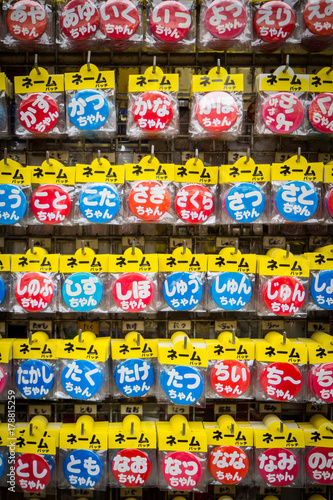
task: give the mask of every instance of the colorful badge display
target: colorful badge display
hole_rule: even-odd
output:
[[[153,33],[158,39],[164,42],[179,42],[186,36],[190,29],[192,24],[191,15],[188,9],[183,4],[178,1],[172,0],[167,0],[159,3],[154,9],[150,18],[150,26]]]
[[[45,93],[33,93],[25,96],[20,103],[18,110],[19,121],[26,130],[34,134],[49,133],[57,123],[59,116],[59,110],[58,105],[54,98]]]
[[[312,280],[310,288],[312,298],[318,306],[326,310],[333,310],[333,270],[322,270],[324,271],[315,272],[315,275]]]
[[[129,397],[141,397],[149,392],[153,385],[155,377],[153,367],[148,360],[136,358],[137,359],[128,359],[123,361],[117,365],[114,374],[116,384],[121,393]]]
[[[118,213],[120,208],[120,198],[115,188],[110,185],[103,183],[95,183],[84,187],[81,192],[79,198],[79,207],[82,214],[90,221],[94,223],[107,223],[114,219]]]
[[[320,398],[327,403],[333,403],[333,363],[324,363],[317,365],[313,366],[309,372],[307,380],[307,384],[312,393]]]
[[[147,277],[140,273],[125,273],[115,280],[112,290],[112,295],[117,305],[123,310],[129,312],[138,312],[147,308],[153,299],[154,293],[153,285]]]
[[[105,35],[111,39],[118,40],[122,40],[130,38],[137,30],[140,22],[140,16],[137,7],[129,0],[108,0],[100,7],[100,29]]]
[[[160,219],[159,218],[170,209],[171,203],[170,195],[167,190],[161,182],[153,180],[141,181],[134,185],[129,194],[128,202],[131,211],[139,218],[147,221]]]
[[[1,305],[5,298],[6,292],[6,288],[5,283],[1,277],[0,279],[0,305]]]
[[[132,111],[134,120],[138,127],[142,130],[154,133],[164,130],[170,122],[173,116],[173,109],[171,100],[165,93],[156,91],[147,91],[139,95],[135,100]]]
[[[86,272],[81,272],[79,273],[75,273],[66,278],[62,288],[62,297],[67,306],[73,310],[79,312],[87,312],[92,310],[99,305],[103,297],[103,283],[96,275]]]
[[[122,449],[114,457],[111,464],[112,473],[118,483],[123,486],[129,488],[138,487],[142,487],[146,482],[148,480],[151,473],[151,463],[149,457],[144,451],[137,449]]]
[[[302,388],[303,382],[301,373],[297,366],[288,363],[280,362],[275,362],[267,365],[262,371],[260,375],[260,385],[268,396],[276,401],[291,401],[299,394]]]
[[[27,272],[18,279],[15,286],[15,296],[18,303],[24,310],[31,312],[36,312],[44,310],[50,305],[54,297],[55,291],[52,281],[47,275],[39,272]]]
[[[237,120],[238,113],[239,113],[236,101],[232,95],[226,92],[218,91],[212,91],[214,92],[209,92],[202,96],[199,101],[196,108],[196,116],[200,124],[203,128],[212,132],[222,132],[231,128]]]
[[[98,454],[90,450],[77,449],[70,452],[66,457],[63,463],[63,472],[65,477],[69,484],[78,488],[83,489],[94,488],[102,476],[103,468],[103,462]]]
[[[94,396],[99,392],[104,380],[102,370],[93,362],[86,360],[73,360],[66,365],[61,375],[61,382],[64,389],[68,395],[75,399],[86,400]]]
[[[240,447],[234,446],[216,446],[210,453],[208,462],[210,471],[214,478],[221,483],[230,485],[239,484],[246,476],[249,470],[249,460],[245,452]]]
[[[314,215],[317,209],[319,201],[318,199],[318,195],[314,187],[313,183],[304,181],[289,181],[291,182],[284,183],[277,192],[275,200],[275,206],[278,213],[288,221],[295,222],[301,222],[305,221]]]
[[[263,40],[267,42],[281,42],[287,39],[292,33],[295,26],[295,14],[292,8],[285,2],[278,0],[271,0],[262,4],[255,14],[253,23],[254,29],[258,36]]]
[[[234,311],[235,310],[240,310],[248,304],[252,296],[252,286],[250,281],[246,274],[235,272],[226,272],[218,275],[213,282],[211,288],[211,294],[214,301],[218,306],[226,310]]]
[[[313,98],[311,102],[308,110],[308,114],[309,120],[312,126],[319,132],[325,134],[332,134],[333,130],[333,93],[320,93]],[[333,13],[332,15],[332,28],[333,26]]]
[[[27,203],[26,198],[22,190],[19,186],[8,184],[0,184],[0,224],[10,225],[19,222],[25,214],[27,209]]]
[[[70,100],[68,106],[68,114],[71,122],[79,129],[83,131],[91,131],[96,130],[103,126],[107,119],[109,114],[109,105],[107,100],[103,94],[96,90],[90,89],[88,90],[79,90]]]
[[[184,311],[193,309],[194,307],[198,305],[202,297],[203,291],[203,286],[195,273],[185,272],[175,272],[167,276],[163,284],[163,297],[167,304],[175,310]]]
[[[190,366],[184,366],[172,366],[167,369],[162,369],[160,375],[160,383],[165,393],[174,404],[183,405],[191,405],[198,401],[202,395],[204,389],[204,385],[202,377],[200,373],[197,369]]]
[[[238,183],[231,188],[227,193],[224,200],[224,207],[230,217],[237,222],[246,223],[251,223],[256,221],[262,214],[265,208],[265,198],[260,188],[252,183],[243,182],[245,183]]]
[[[39,2],[32,0],[20,0],[11,5],[8,11],[6,21],[7,27],[9,31],[16,39],[24,41],[30,41],[38,39],[43,33],[47,25],[47,18],[46,13],[43,7]]]
[[[22,395],[29,399],[40,399],[46,396],[52,388],[54,384],[54,372],[50,364],[45,361],[36,359],[30,359],[23,362],[17,369],[15,377],[16,385]]]
[[[315,447],[305,456],[305,466],[307,474],[310,479],[316,483],[326,485],[332,485],[333,479],[333,469],[332,448],[319,447]]]
[[[40,222],[47,224],[58,224],[63,222],[69,214],[71,207],[71,202],[69,194],[63,187],[56,185],[42,185],[34,191],[31,200],[31,208],[34,215]]]
[[[304,116],[304,109],[301,101],[296,95],[289,92],[280,92],[267,98],[264,103],[262,109],[262,117],[265,124],[271,131],[277,134],[288,134],[298,129],[302,123]]]
[[[304,304],[306,293],[302,284],[297,278],[288,276],[280,276],[269,279],[264,289],[263,294],[264,301],[269,310],[274,313],[281,316],[289,316],[298,313]]]
[[[209,6],[205,15],[205,23],[207,28],[212,35],[218,38],[225,39],[231,39],[240,35],[245,29],[247,21],[247,15],[243,4],[237,0],[214,0]]]
[[[163,460],[162,465],[162,473],[165,480],[172,489],[182,491],[189,491],[196,487],[200,481],[202,474],[202,467],[198,459],[194,454],[187,451],[176,451],[167,454]]]
[[[226,398],[234,398],[242,395],[246,392],[250,385],[251,379],[251,374],[246,364],[238,360],[221,360],[216,362],[211,372],[210,378],[211,384],[215,392],[220,396]]]
[[[5,388],[7,383],[7,374],[4,368],[5,367],[0,366],[0,395]]]
[[[85,40],[94,34],[97,30],[99,23],[99,13],[95,4],[90,0],[70,0],[62,10],[60,18],[60,24],[62,32],[69,38],[73,40]]]
[[[333,15],[332,4],[330,0],[309,0],[304,8],[303,16],[306,26],[313,34],[321,36],[328,36],[333,34]]]
[[[15,475],[16,483],[26,492],[37,493],[43,491],[49,483],[51,476],[50,468],[46,460],[41,455],[30,453],[24,453],[16,458],[15,465]]]
[[[267,484],[277,487],[287,486],[294,482],[298,474],[299,468],[298,460],[291,450],[283,448],[276,448],[274,449],[269,449],[262,452],[257,459],[257,467],[261,476]]]
[[[195,184],[191,184],[181,188],[177,193],[175,199],[175,208],[178,215],[183,221],[192,224],[199,224],[206,221],[212,214],[214,209],[214,199],[212,194],[209,189],[205,186]]]

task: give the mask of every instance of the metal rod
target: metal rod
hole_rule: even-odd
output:
[[[50,155],[49,151],[46,151],[46,161],[49,166],[50,163]]]
[[[91,71],[90,65],[91,61],[91,51],[88,51],[87,56],[87,67],[88,71]]]
[[[290,246],[288,243],[286,246],[286,258],[289,258],[290,254]]]
[[[35,254],[34,247],[34,241],[32,238],[30,241],[30,250],[31,254],[35,255],[33,254]]]
[[[32,331],[29,331],[28,337],[29,345],[33,344],[32,343]]]
[[[85,255],[85,240],[81,240],[81,249],[82,255]]]
[[[156,72],[157,58],[155,55],[153,58],[153,73],[154,73]]]
[[[101,164],[101,150],[98,150],[97,153],[98,163]]]
[[[185,238],[183,241],[183,254],[185,254],[186,253],[187,245]]]
[[[133,238],[132,243],[132,255],[135,255],[135,249],[136,245],[135,242],[135,238]]]
[[[150,163],[152,162],[155,156],[155,146],[153,145],[151,145],[151,153],[150,157],[151,156],[149,160],[147,161]]]
[[[132,436],[134,433],[134,422],[131,422],[131,431],[130,432]]]
[[[297,162],[300,162],[301,154],[301,147],[298,147],[297,154]]]
[[[33,423],[29,423],[29,435],[30,437],[33,436]]]
[[[287,332],[285,331],[283,331],[283,345],[286,345],[287,336]]]
[[[199,151],[196,147],[195,152],[195,159],[194,164],[195,166],[197,162],[199,157]]]
[[[187,350],[188,337],[186,336],[184,336],[184,349]]]
[[[140,345],[141,337],[139,332],[137,335],[137,345],[139,348]]]
[[[239,248],[239,241],[238,238],[235,242],[235,250],[234,254],[237,255]]]
[[[235,344],[236,336],[235,328],[233,328],[232,331],[232,344]]]
[[[38,54],[35,54],[34,59],[34,67],[37,72],[38,75],[40,75],[40,71],[38,65]]]
[[[82,341],[82,329],[79,329],[79,333],[78,338],[79,343],[83,342]]]
[[[250,158],[251,153],[251,149],[249,148],[247,148],[246,163],[248,163]]]
[[[8,152],[7,148],[4,148],[4,162],[7,167],[7,156]]]
[[[217,74],[220,74],[221,66],[221,61],[219,57],[217,60]]]
[[[231,434],[234,434],[234,423],[231,423]]]
[[[290,58],[289,54],[288,53],[286,56],[286,62],[285,67],[283,71],[284,74],[289,68]]]
[[[186,423],[183,423],[182,431],[182,435],[185,436],[186,432]]]
[[[82,422],[81,425],[81,436],[84,436],[84,430],[85,432],[84,426],[84,422]]]

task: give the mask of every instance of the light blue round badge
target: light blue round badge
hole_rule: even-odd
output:
[[[176,272],[169,275],[165,280],[163,286],[163,296],[166,303],[175,310],[184,311],[193,309],[201,300],[203,292],[203,287],[195,273],[185,272]]]
[[[116,190],[110,185],[103,183],[93,183],[84,187],[79,197],[79,209],[86,219],[94,223],[108,223],[118,214],[120,207],[120,198]]]
[[[211,294],[214,301],[220,308],[231,311],[239,310],[246,306],[250,300],[252,295],[252,286],[250,281],[246,274],[234,272],[226,272],[218,275],[217,277],[213,282],[211,288]]]
[[[46,362],[42,360],[30,359],[23,362],[17,369],[15,378],[17,387],[23,396],[30,399],[39,399],[44,397],[49,393],[53,386],[54,382],[54,373],[52,367]]]
[[[254,184],[248,183],[239,183],[231,188],[226,195],[225,200],[225,208],[228,214],[233,220],[244,223],[251,223],[257,220],[263,213],[265,206],[265,198],[260,188]]]
[[[1,478],[5,470],[5,464],[7,463],[8,457],[4,454],[0,453],[0,478]]]
[[[67,455],[63,463],[63,472],[66,479],[70,485],[80,489],[85,489],[94,488],[102,476],[103,468],[103,463],[98,454],[90,450],[86,450],[78,449],[79,450],[74,450]]]
[[[109,106],[108,102],[102,93],[96,90],[80,90],[69,100],[68,109],[69,117],[72,123],[79,129],[85,131],[89,131],[96,130],[103,126],[107,119],[109,114]]]
[[[172,402],[177,405],[191,405],[198,401],[202,394],[203,393],[204,385],[202,377],[200,373],[197,369],[190,366],[171,366],[171,367],[163,369],[160,374],[160,383],[165,393]]]
[[[310,289],[311,291],[311,295],[316,304],[320,307],[327,310],[333,310],[333,270],[324,270],[326,271],[315,272],[315,275],[312,280]]]
[[[26,198],[21,188],[17,186],[9,184],[2,184],[0,187],[0,224],[10,225],[19,222],[22,218],[26,212],[27,208],[27,203]]]
[[[103,297],[103,284],[97,276],[91,273],[85,272],[79,272],[71,275],[66,279],[62,287],[62,297],[67,306],[73,310],[79,312],[87,312],[92,310],[99,305]]]
[[[100,389],[104,380],[103,374],[100,368],[93,362],[85,360],[73,360],[64,368],[61,377],[62,386],[69,396],[75,399],[86,400],[94,396]]]
[[[127,359],[117,365],[114,374],[115,381],[118,388],[123,394],[129,397],[140,397],[148,393],[153,385],[155,376],[153,368],[150,362],[144,359]]]
[[[306,220],[313,216],[318,206],[318,196],[313,185],[313,183],[304,181],[291,181],[282,185],[276,195],[275,204],[277,212],[287,220],[293,222],[301,222]]]
[[[6,294],[6,288],[5,283],[1,277],[0,280],[0,305],[3,302]]]

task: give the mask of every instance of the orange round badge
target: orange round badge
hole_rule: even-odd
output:
[[[214,478],[223,484],[233,485],[241,482],[247,474],[249,469],[249,461],[247,455],[240,447],[234,446],[216,446],[211,452],[209,456],[209,469]]]
[[[171,204],[170,196],[164,185],[160,181],[151,180],[149,181],[141,181],[135,184],[129,194],[129,206],[131,211],[139,218],[147,221],[160,219],[170,208]]]

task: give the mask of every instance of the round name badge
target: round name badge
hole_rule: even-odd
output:
[[[28,453],[24,453],[16,458],[14,467],[15,469],[15,478],[16,482],[21,489],[26,492],[36,493],[44,491],[49,483],[51,476],[50,467],[42,455]]]
[[[113,298],[118,306],[124,311],[129,312],[137,312],[142,311],[147,308],[152,301],[154,296],[154,287],[150,280],[142,274],[133,272],[134,273],[124,273],[116,280],[113,286],[112,291]]]
[[[312,279],[310,289],[312,298],[318,306],[326,310],[333,310],[333,270],[327,270],[323,271],[316,271],[315,275]]]
[[[327,485],[332,485],[333,481],[333,454],[331,448],[318,447],[314,447],[305,457],[305,466],[308,477],[313,481],[318,484]]]
[[[310,123],[314,129],[321,133],[326,134],[332,134],[333,130],[333,93],[320,93],[313,98],[310,104],[308,111],[308,115]]]
[[[206,222],[212,214],[214,209],[214,199],[212,194],[206,186],[195,184],[191,184],[183,187],[177,192],[175,199],[175,208],[178,215],[183,221],[192,224],[198,224]]]
[[[209,469],[214,478],[222,484],[234,485],[240,483],[247,475],[249,468],[249,461],[247,455],[240,447],[234,446],[217,446],[210,452],[208,461]]]
[[[6,292],[6,288],[4,280],[1,277],[0,279],[0,305],[2,304],[5,298]]]
[[[6,22],[9,32],[17,39],[23,41],[29,41],[38,39],[44,32],[47,25],[47,18],[46,13],[43,7],[39,2],[32,0],[20,0],[17,2],[12,4],[7,13]]]
[[[46,396],[51,390],[54,384],[54,378],[55,376],[52,367],[46,361],[35,359],[30,359],[23,362],[17,369],[15,377],[16,385],[23,396],[29,399],[40,399]]]
[[[288,363],[280,362],[275,362],[267,365],[262,371],[260,375],[260,384],[267,396],[276,401],[291,401],[299,394],[302,388],[303,382],[301,373],[297,366]]]
[[[154,133],[163,131],[169,124],[173,117],[173,110],[172,103],[167,94],[157,91],[147,91],[139,95],[135,100],[132,111],[134,121],[141,130]]]
[[[204,386],[203,380],[199,370],[190,366],[185,366],[181,365],[162,369],[160,375],[160,383],[163,390],[173,404],[187,406],[196,403],[203,394]]]
[[[296,20],[295,18],[295,14],[292,8],[285,2],[277,0],[272,0],[262,4],[255,14],[253,24],[254,30],[261,39],[267,42],[281,42],[287,39],[292,33],[294,29]]]
[[[151,461],[146,453],[138,449],[123,449],[115,455],[111,463],[112,473],[117,482],[122,486],[129,488],[140,488],[146,483],[150,476],[151,472]]]
[[[150,26],[153,34],[160,40],[164,42],[178,42],[185,38],[191,27],[192,23],[191,15],[189,11],[181,2],[173,0],[166,0],[161,2],[154,8],[150,18]]]
[[[281,276],[269,279],[264,289],[263,296],[265,304],[270,311],[275,314],[281,316],[289,316],[298,313],[304,304],[306,293],[302,284],[296,277],[279,277]]]
[[[7,374],[4,367],[0,366],[0,395],[5,388],[7,383]]]
[[[61,223],[65,220],[69,213],[71,208],[71,202],[69,194],[63,187],[56,185],[41,185],[33,193],[31,199],[31,210],[38,221],[45,224],[51,224],[53,225]]]
[[[231,39],[240,35],[245,29],[247,21],[247,16],[246,11],[242,3],[237,0],[214,0],[207,9],[205,16],[205,23],[207,28],[212,35],[218,38],[225,39]]]
[[[253,183],[238,183],[229,190],[225,196],[224,205],[227,214],[234,220],[241,223],[250,223],[254,222],[262,215],[265,208],[265,198],[260,188]]]
[[[293,483],[298,475],[299,465],[296,456],[289,449],[279,448],[274,449],[267,449],[260,454],[257,460],[257,467],[261,476],[267,484],[277,487],[287,486]]]
[[[97,90],[79,90],[70,100],[68,106],[68,113],[70,120],[74,126],[83,131],[92,131],[101,128],[105,123],[109,115],[109,105],[107,100],[102,93]]]
[[[59,115],[59,110],[57,102],[47,94],[43,93],[32,93],[23,98],[18,109],[18,115],[21,125],[28,131],[33,134],[37,134],[48,133],[54,128],[58,121]]]
[[[80,489],[87,489],[94,488],[102,476],[103,468],[103,463],[99,455],[93,451],[89,450],[78,449],[70,452],[63,461],[63,472],[66,479],[70,485]]]
[[[61,379],[62,386],[68,395],[75,399],[82,400],[86,400],[96,395],[100,389],[104,381],[104,377],[102,371],[99,366],[92,362],[87,360],[73,360],[66,365],[62,372]]]
[[[275,207],[278,213],[288,221],[293,222],[302,222],[307,220],[314,215],[317,209],[319,201],[318,199],[318,195],[314,187],[313,183],[304,181],[291,181],[283,184],[276,194],[275,203]]]
[[[26,198],[22,190],[19,186],[8,184],[0,184],[0,224],[5,225],[11,225],[16,223],[20,221],[25,214],[27,209],[27,203]]]
[[[194,454],[187,451],[177,451],[166,454],[162,462],[162,474],[167,484],[175,490],[184,491],[189,491],[196,487],[200,481],[202,474],[202,467],[199,460]]]
[[[163,297],[166,303],[174,310],[183,311],[191,310],[199,304],[203,294],[203,287],[195,273],[185,272],[176,272],[168,275],[163,284]]]
[[[117,365],[114,372],[114,376],[117,388],[119,389],[121,393],[128,397],[141,397],[145,395],[149,392],[153,385],[155,377],[153,368],[150,362],[144,359],[136,358],[138,359],[128,359],[123,361]]]
[[[307,382],[308,386],[313,394],[320,398],[327,403],[333,403],[333,363],[322,363],[311,368],[311,369],[308,375]]]
[[[100,29],[108,38],[115,40],[122,40],[130,38],[137,31],[140,21],[140,16],[137,7],[129,0],[108,0],[103,3],[100,9]]]
[[[61,11],[60,22],[60,26],[63,33],[69,38],[73,40],[84,40],[92,36],[97,30],[99,23],[99,13],[95,4],[90,0],[70,0]]]
[[[206,93],[200,99],[195,109],[196,116],[201,126],[206,130],[217,133],[229,130],[236,122],[238,115],[238,109],[236,101],[229,92],[216,91]]]
[[[91,273],[85,272],[79,272],[71,275],[66,279],[62,287],[62,297],[66,305],[76,312],[87,312],[92,310],[98,306],[101,302],[103,297],[103,284],[97,276]]]
[[[223,309],[231,311],[240,310],[248,304],[252,296],[252,285],[247,275],[239,272],[226,272],[218,275],[213,282],[211,288],[211,294],[213,299],[216,304]]]
[[[304,116],[304,110],[301,100],[295,95],[288,92],[280,92],[269,97],[264,101],[262,109],[262,117],[264,122],[268,129],[277,134],[288,134],[293,132],[299,128],[302,123]]]
[[[5,470],[5,466],[8,460],[5,454],[0,453],[0,480]]]
[[[88,220],[94,223],[107,223],[114,219],[119,212],[121,203],[119,195],[113,186],[103,183],[94,183],[88,185],[83,188],[79,196],[79,207],[81,212],[85,217]]]
[[[143,220],[150,221],[157,220],[162,217],[165,213],[169,211],[171,204],[170,196],[167,190],[161,182],[153,180],[148,181],[140,181],[133,186],[129,194],[128,201],[130,209],[134,215]]]
[[[304,8],[303,16],[306,26],[313,34],[321,36],[328,36],[333,34],[333,13],[332,4],[331,0],[309,0]]]
[[[327,193],[326,198],[326,207],[329,214],[332,219],[333,217],[333,189],[332,189]]]
[[[54,297],[55,291],[52,281],[47,275],[39,272],[29,272],[22,275],[17,281],[15,287],[15,297],[19,305],[25,310],[31,312],[36,312],[45,310],[51,303]]]
[[[251,380],[251,374],[246,364],[238,360],[221,360],[216,362],[211,372],[210,379],[212,387],[218,395],[224,398],[235,398],[244,394],[249,387]]]

